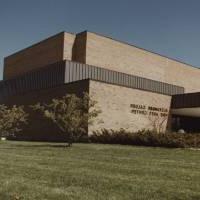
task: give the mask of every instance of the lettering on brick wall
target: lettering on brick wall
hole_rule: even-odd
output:
[[[167,117],[168,115],[168,110],[167,108],[157,107],[150,106],[139,104],[131,104],[130,107],[131,107],[131,111],[133,114],[146,115],[154,116]]]

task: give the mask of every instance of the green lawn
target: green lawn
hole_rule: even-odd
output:
[[[43,200],[47,199],[62,200],[72,199],[89,200],[102,199],[119,200],[117,199],[130,200],[138,199],[159,200],[172,199],[196,200],[200,200],[200,151],[196,150],[171,149],[112,145],[88,144],[76,144],[71,148],[63,148],[62,144],[49,143],[7,142],[0,142],[0,200],[19,200],[23,199],[28,200]]]

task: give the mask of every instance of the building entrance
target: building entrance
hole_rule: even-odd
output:
[[[172,127],[171,125],[172,131],[176,131],[176,132],[180,130],[183,130],[188,133],[198,133],[196,132],[200,133],[200,117],[181,116],[177,115],[172,115]]]

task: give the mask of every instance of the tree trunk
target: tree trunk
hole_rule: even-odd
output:
[[[71,147],[72,147],[73,141],[73,133],[69,133],[68,138],[68,145],[66,146]]]

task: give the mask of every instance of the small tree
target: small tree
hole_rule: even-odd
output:
[[[164,132],[166,126],[166,122],[168,118],[168,115],[161,116],[159,112],[158,115],[154,116],[155,115],[149,115],[148,118],[149,121],[151,126],[152,126],[154,132],[155,131],[156,133],[160,133]]]
[[[81,98],[78,97],[74,94],[69,94],[64,96],[60,99],[54,99],[48,104],[44,104],[39,103],[31,107],[35,110],[39,111],[47,118],[57,125],[58,128],[67,136],[68,140],[68,146],[71,146],[74,139],[79,137],[87,133],[88,125],[93,123],[94,118],[96,118],[100,112],[100,110],[95,108],[97,102],[91,99],[87,93],[84,93],[83,97]]]
[[[23,125],[27,123],[27,119],[28,115],[24,110],[23,106],[18,106],[18,107],[14,105],[13,107],[9,108],[8,107],[4,105],[0,105],[0,137],[14,136],[17,132],[21,131]]]

